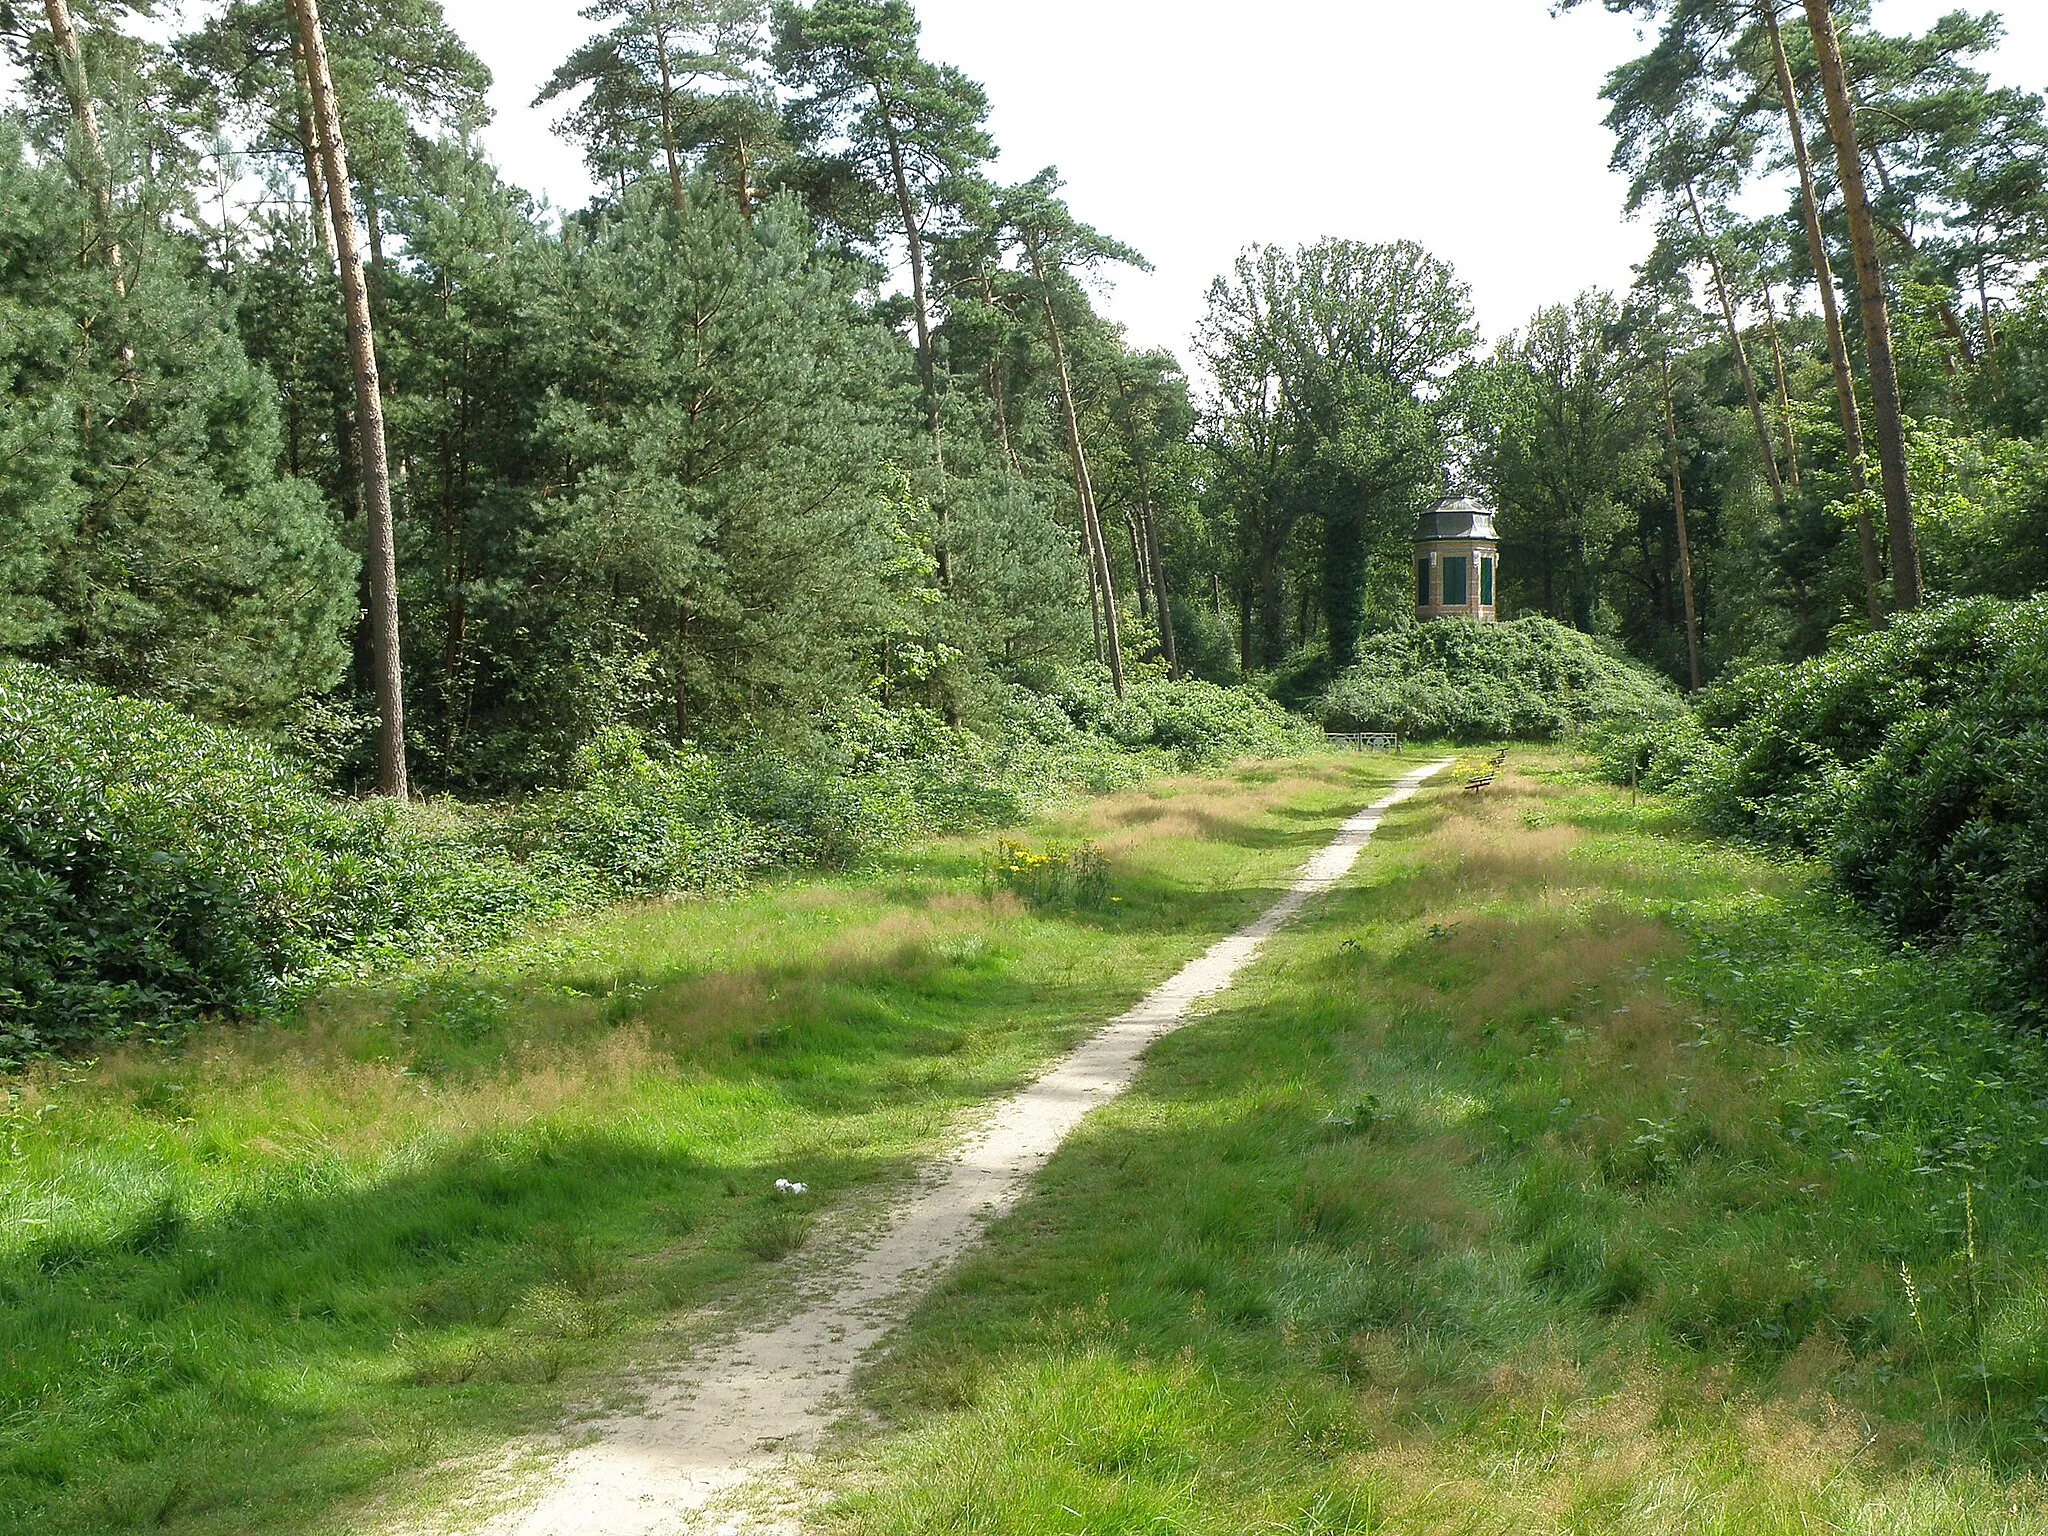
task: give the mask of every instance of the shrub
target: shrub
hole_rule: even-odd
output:
[[[1389,731],[1413,738],[1461,741],[1550,740],[1591,727],[1666,720],[1681,710],[1677,693],[1667,681],[1588,635],[1540,617],[1493,625],[1453,622],[1400,625],[1366,638],[1357,664],[1340,675],[1322,696],[1317,710],[1328,730]]]
[[[276,759],[243,739],[195,725],[165,706],[129,702],[26,665],[0,664],[0,1049],[9,1055],[64,1046],[131,1023],[168,1023],[192,1000],[216,1008],[248,1008],[264,1000],[278,949],[289,950],[304,921],[303,892],[320,878],[315,855],[339,829],[309,788]]]
[[[1268,698],[1249,688],[1225,687],[1191,678],[1175,681],[1147,680],[1136,684],[1132,695],[1152,718],[1151,743],[1176,755],[1183,766],[1192,767],[1250,756],[1281,756],[1321,743],[1311,723],[1289,713]]]
[[[762,825],[739,814],[717,762],[699,753],[657,763],[636,732],[618,726],[602,732],[575,756],[571,788],[539,795],[513,809],[489,840],[525,862],[553,886],[574,888],[579,896],[595,899],[735,887],[773,857],[774,841]]]
[[[1902,616],[1886,630],[1846,641],[1825,656],[1799,665],[1758,667],[1708,692],[1699,710],[1702,729],[1675,778],[1706,821],[1719,829],[1827,858],[1839,882],[1901,939],[1957,943],[1980,955],[1996,990],[2015,1008],[2038,1016],[2048,1011],[2048,597],[2018,603],[1973,598]]]
[[[0,1062],[265,1009],[322,979],[489,947],[537,921],[629,897],[731,889],[767,866],[850,861],[918,833],[966,832],[1021,819],[1031,805],[1070,789],[1114,790],[1158,771],[1303,746],[1305,728],[1258,695],[1201,683],[1139,680],[1119,702],[1102,679],[1076,673],[1053,698],[1008,690],[985,731],[953,730],[926,710],[858,705],[836,724],[796,744],[758,742],[720,754],[663,754],[626,728],[603,731],[576,756],[566,786],[499,808],[329,800],[294,765],[250,737],[201,725],[162,705],[131,701],[25,664],[0,664]]]
[[[24,664],[0,664],[0,1060],[181,1025],[205,1014],[254,1012],[295,986],[345,966],[502,934],[548,906],[537,885],[514,867],[447,855],[451,838],[431,819],[394,805],[362,807],[329,802],[290,764],[247,736],[198,724],[167,706],[125,699]]]

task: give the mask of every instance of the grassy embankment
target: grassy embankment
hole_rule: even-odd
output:
[[[692,1309],[773,1305],[780,1258],[805,1240],[810,1213],[871,1199],[933,1149],[960,1108],[1001,1092],[1272,898],[1273,887],[1400,766],[1323,759],[1155,784],[1075,808],[1020,833],[1029,843],[1092,837],[1108,855],[1114,901],[1064,912],[982,894],[982,838],[927,845],[867,873],[773,885],[735,900],[640,907],[558,930],[482,965],[324,997],[296,1024],[202,1035],[177,1052],[123,1051],[84,1069],[0,1082],[0,1531],[317,1532],[347,1521],[367,1497],[421,1490],[433,1467],[555,1421],[564,1402],[590,1402],[619,1363],[657,1360],[688,1336]],[[806,1180],[815,1193],[801,1209],[773,1198],[777,1176]]]
[[[1312,912],[1209,1018],[1160,1045],[1135,1092],[1085,1125],[993,1242],[935,1296],[869,1386],[894,1425],[822,1465],[823,1528],[851,1535],[1089,1532],[1908,1533],[2048,1531],[2048,1204],[2048,1048],[1974,1015],[1942,962],[1880,947],[1804,866],[1767,863],[1689,834],[1666,809],[1568,775],[1562,756],[1529,753],[1488,800],[1435,794],[1390,821],[1352,884]]]

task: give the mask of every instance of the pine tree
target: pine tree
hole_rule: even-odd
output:
[[[751,206],[748,138],[758,142],[777,133],[774,113],[758,89],[752,69],[762,55],[765,5],[761,0],[601,0],[580,13],[588,20],[614,23],[579,47],[554,73],[535,99],[536,107],[583,90],[587,94],[560,127],[583,144],[587,163],[603,185],[620,188],[660,167],[665,176],[672,207],[681,210],[693,154],[723,139],[733,155],[730,173],[743,210]]]
[[[152,232],[150,261],[130,268],[127,302],[117,302],[105,264],[79,265],[75,233],[96,218],[96,199],[66,176],[28,160],[18,134],[0,133],[0,304],[11,320],[0,332],[0,624],[0,646],[127,691],[162,697],[214,718],[267,727],[284,724],[299,698],[332,687],[347,659],[341,638],[352,612],[353,567],[312,487],[278,475],[279,421],[270,381],[245,358],[228,308],[199,267],[197,250],[173,229]]]
[[[1866,187],[1855,117],[1850,101],[1829,0],[1804,0],[1820,73],[1856,271],[1867,364],[1871,384],[1890,549],[1895,607],[1909,611],[1920,606],[1922,598],[1919,553],[1907,468],[1905,434],[1883,267],[1877,244],[1877,232]]]
[[[288,0],[304,51],[344,299],[350,353],[354,372],[371,598],[371,628],[379,718],[378,785],[380,793],[402,800],[409,796],[390,466],[384,427],[384,408],[364,264],[357,243],[354,202],[341,117],[330,71],[317,0]]]
[[[906,0],[814,0],[809,6],[781,3],[776,10],[775,66],[780,79],[800,93],[791,113],[805,139],[819,146],[844,141],[849,159],[891,199],[910,268],[912,309],[926,429],[930,439],[941,528],[937,554],[942,585],[951,585],[952,552],[943,534],[946,512],[945,459],[938,365],[934,347],[935,315],[927,272],[932,226],[948,202],[949,182],[968,176],[995,154],[984,128],[989,109],[984,91],[956,68],[929,63],[919,53],[917,17]]]

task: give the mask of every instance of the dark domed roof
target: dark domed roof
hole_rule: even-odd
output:
[[[1459,497],[1442,500],[1419,517],[1416,535],[1417,542],[1463,538],[1498,541],[1493,512],[1472,499]]]

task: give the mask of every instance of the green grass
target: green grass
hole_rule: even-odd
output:
[[[1562,756],[1526,752],[1489,798],[1437,793],[1390,819],[1350,886],[1319,906],[1205,1019],[1159,1045],[1134,1092],[1086,1123],[995,1238],[930,1299],[867,1388],[888,1427],[846,1443],[815,1473],[822,1528],[848,1536],[972,1533],[1808,1533],[2040,1532],[2048,1527],[2048,1047],[1972,1012],[1962,977],[1941,959],[1887,949],[1801,865],[1764,862],[1693,835],[1662,807],[1579,779]]]
[[[962,1108],[1000,1093],[1269,901],[1283,878],[1403,765],[1323,759],[1155,784],[1091,803],[1016,834],[1030,848],[1092,840],[1106,856],[1106,879],[1088,900],[1036,905],[985,885],[983,842],[935,843],[862,873],[766,888],[735,900],[634,908],[551,932],[484,964],[326,996],[292,1025],[205,1033],[175,1052],[137,1050],[0,1084],[0,1531],[305,1533],[357,1527],[368,1501],[424,1497],[445,1465],[494,1456],[508,1437],[556,1424],[566,1403],[593,1401],[623,1363],[656,1361],[686,1342],[698,1309],[763,1310],[785,1289],[777,1269],[811,1237],[814,1214],[860,1211],[934,1151]],[[777,1200],[777,1176],[809,1183],[804,1202]]]

